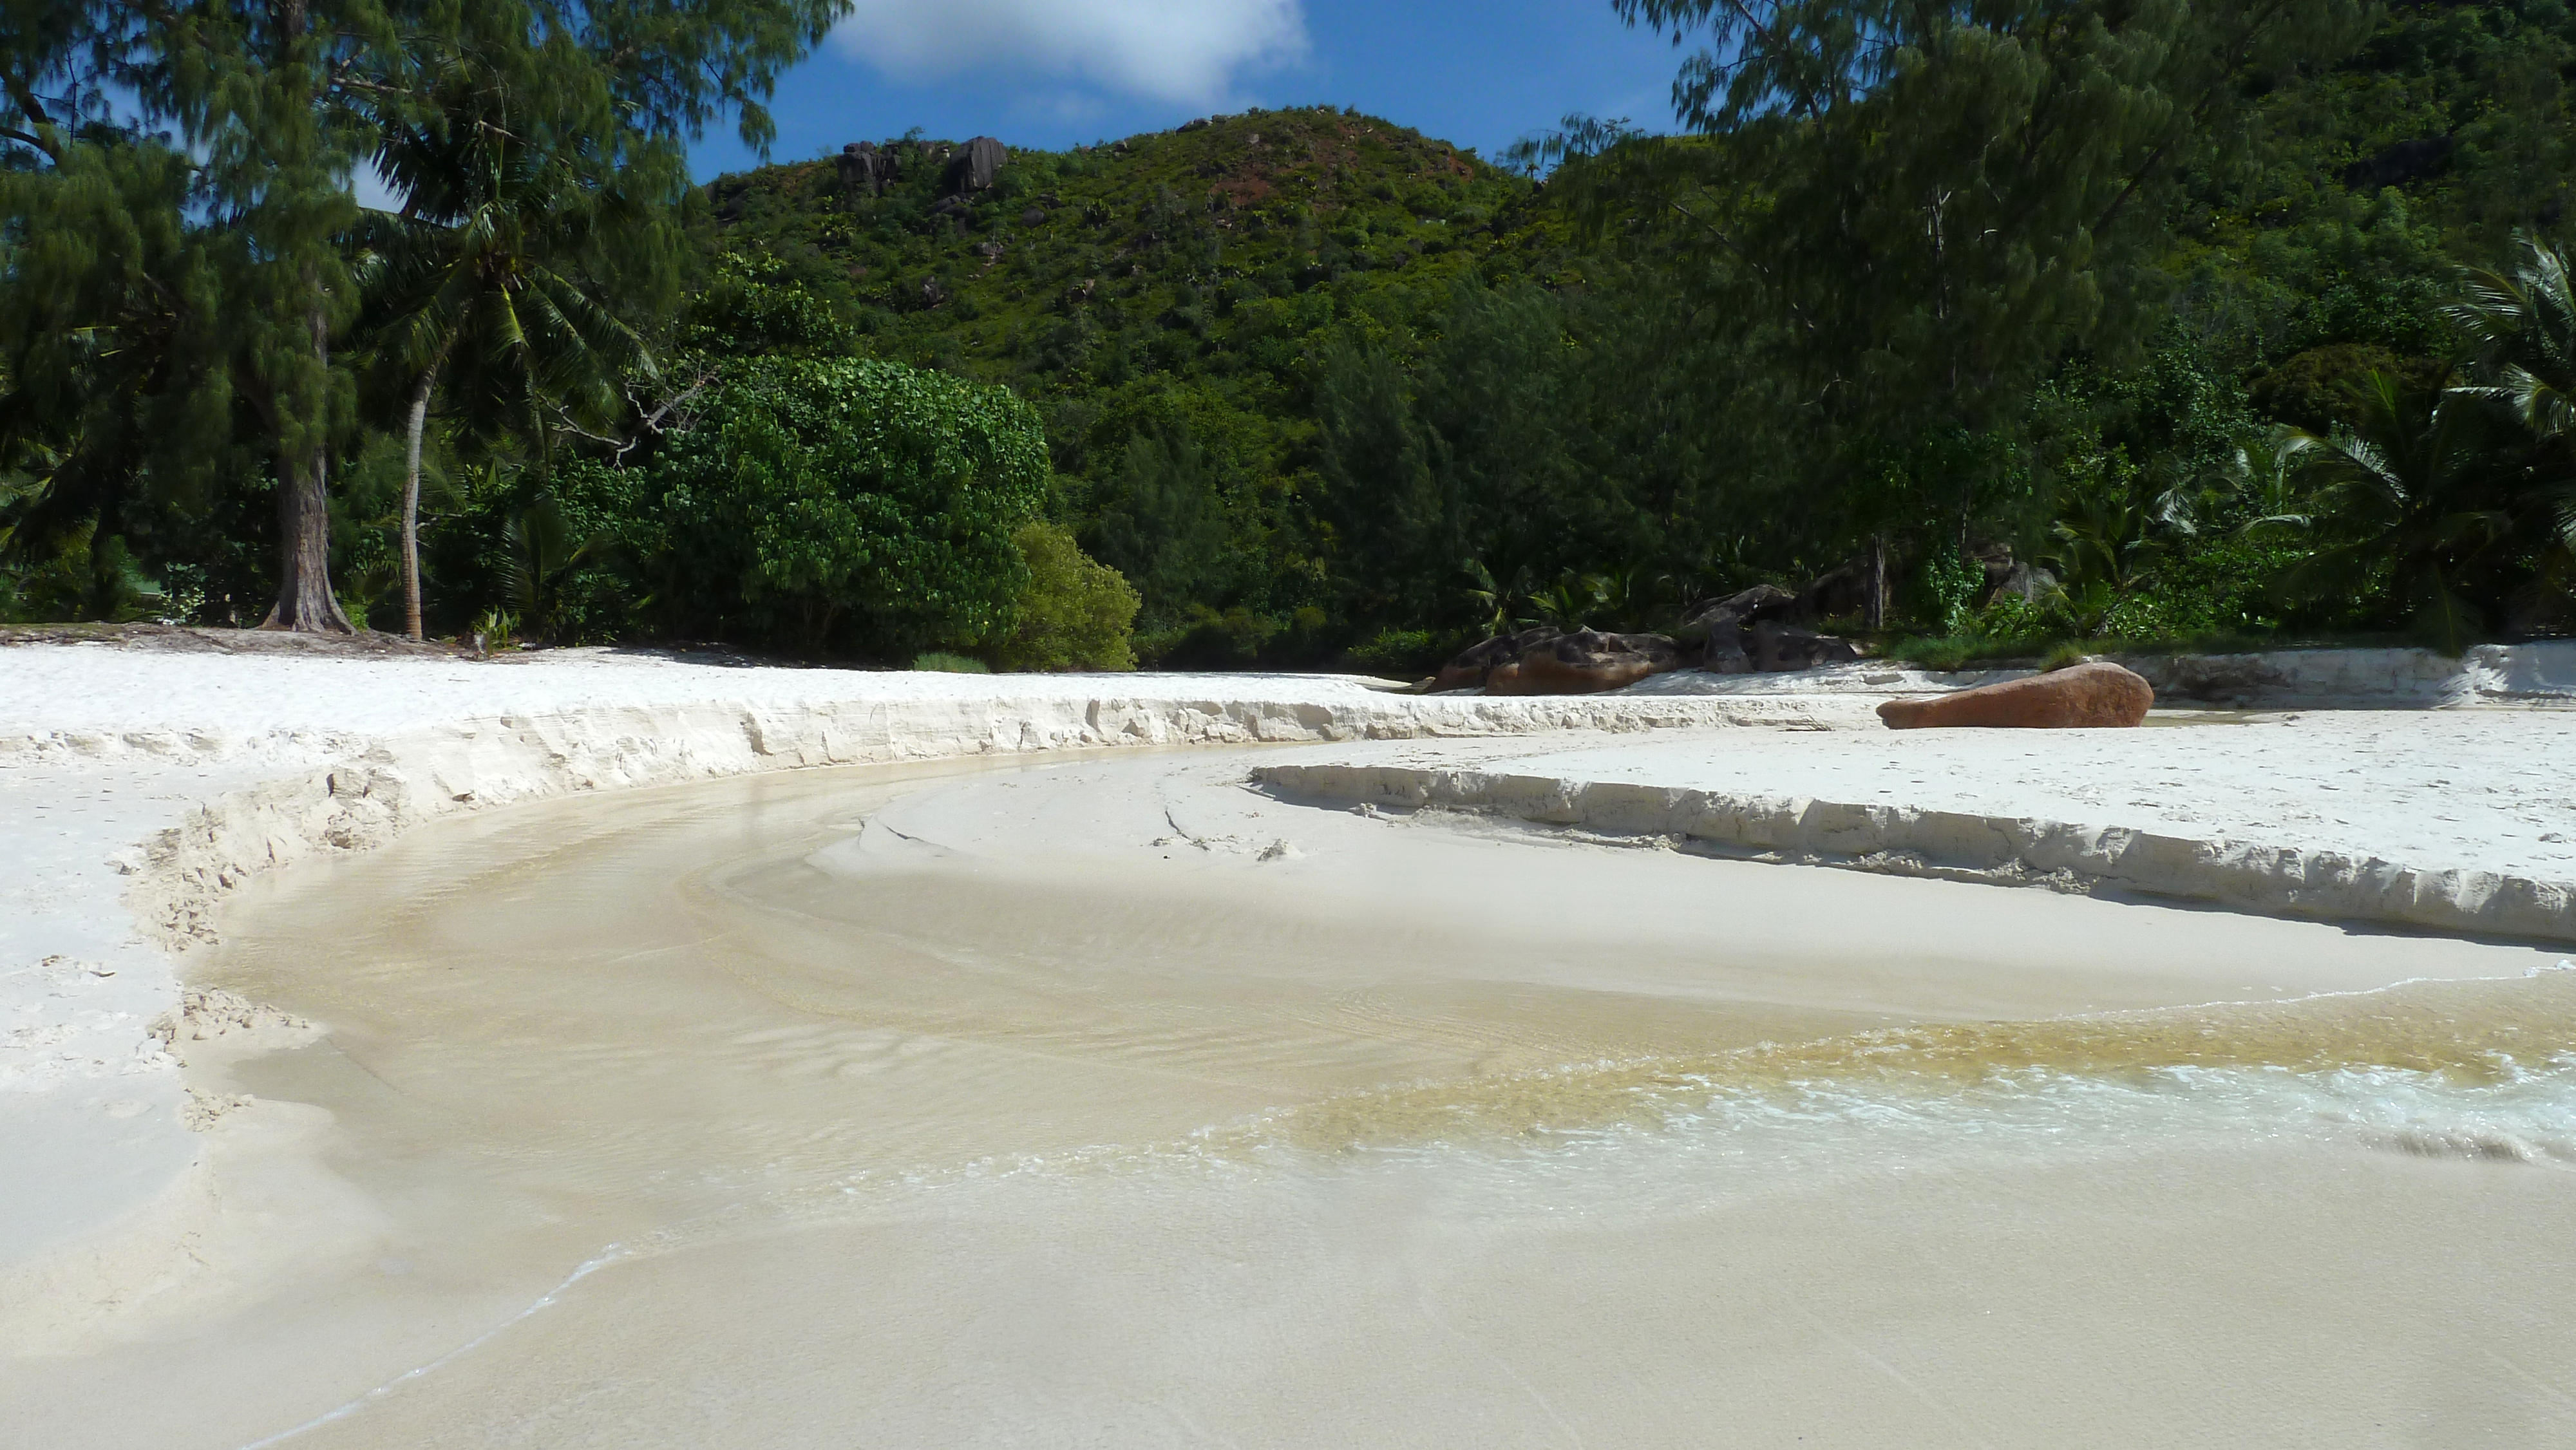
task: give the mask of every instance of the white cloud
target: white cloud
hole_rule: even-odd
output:
[[[1304,56],[1307,42],[1300,0],[858,0],[833,35],[838,47],[896,79],[936,79],[993,72],[1055,76],[1153,100],[1186,105],[1216,104],[1229,99],[1238,72],[1292,62]]]

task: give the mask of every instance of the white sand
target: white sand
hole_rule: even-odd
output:
[[[700,782],[460,816],[249,883],[189,975],[328,1025],[320,1044],[226,1066],[185,1041],[191,1086],[254,1097],[207,1132],[217,1189],[182,1258],[87,1314],[56,1309],[38,1352],[0,1360],[0,1411],[35,1445],[231,1450],[332,1414],[289,1445],[368,1450],[613,1443],[636,1450],[829,1444],[1412,1445],[1700,1445],[1721,1419],[1732,1443],[2066,1444],[2071,1441],[2345,1443],[2437,1411],[2406,1372],[2424,1336],[2467,1363],[2501,1350],[2544,1378],[2576,1365],[2570,1271],[2545,1248],[2576,1189],[2576,1135],[2552,1099],[2448,1089],[2385,1064],[2479,1062],[2494,989],[2548,994],[2501,1048],[2551,1041],[2576,1003],[2576,974],[2522,975],[2555,954],[2125,902],[1586,847],[1282,804],[1242,785],[1266,752],[1239,749],[825,770]],[[1902,1023],[1935,1049],[1926,1079],[1874,1032]],[[2411,999],[2315,998],[2429,977]],[[2521,1426],[2542,1442],[2566,1421],[2541,1403]],[[1690,1126],[1736,1080],[1738,1116]],[[1784,1102],[1762,1085],[1786,1077],[1818,1090]],[[1761,1043],[1807,1045],[1767,1071]]]
[[[213,902],[245,878],[303,858],[375,845],[422,819],[542,796],[798,767],[1069,748],[1513,733],[1571,727],[1619,731],[1752,721],[1851,722],[1867,705],[1851,700],[1416,700],[1354,678],[1250,675],[988,676],[724,666],[631,651],[558,650],[485,662],[178,653],[103,645],[29,645],[0,652],[0,1053],[0,1259],[6,1266],[159,1195],[201,1148],[181,1122],[186,1097],[149,1025],[178,1004],[172,954],[210,936]]]
[[[2162,701],[2273,708],[2414,709],[2491,705],[2576,706],[2576,640],[2477,646],[2458,659],[2414,647],[2295,650],[2229,655],[2134,655],[2113,657],[2148,679]],[[1651,678],[1633,688],[1639,693],[1775,695],[1784,693],[1906,695],[1930,694],[2028,675],[2028,668],[1930,672],[1872,660],[1791,675],[1716,675],[1683,670]]]
[[[2203,839],[2267,840],[2440,867],[2576,878],[2576,777],[2563,764],[2576,757],[2576,712],[2356,711],[2250,717],[2241,725],[2038,733],[1970,730],[1731,735],[1715,750],[1699,741],[1650,740],[1507,756],[1482,763],[1487,770],[1968,813],[2112,824]]]
[[[2569,858],[2550,825],[2576,820],[2562,779],[2571,717],[2532,711],[2350,716],[2047,738],[1880,733],[1861,694],[1510,700],[1398,698],[1349,680],[1302,677],[979,677],[728,668],[599,651],[482,664],[157,654],[93,646],[0,648],[0,860],[10,866],[0,952],[0,1301],[109,1312],[99,1296],[154,1288],[155,1261],[193,1233],[227,1276],[257,1280],[285,1221],[318,1224],[307,1257],[338,1261],[377,1236],[344,1185],[311,1169],[329,1116],[270,1103],[212,1134],[187,1131],[227,1105],[201,1051],[190,1070],[219,1100],[193,1104],[150,1025],[178,1002],[172,953],[210,941],[216,901],[270,867],[369,849],[434,818],[542,796],[815,766],[1135,744],[1340,742],[1300,753],[1306,765],[1486,773],[2094,823],[2214,846],[2257,831],[2435,871],[2557,873]],[[2365,988],[2413,976],[2520,975],[2529,951],[2339,937],[2314,924],[2258,923],[2278,936],[2231,934],[2228,918],[2159,923],[2154,936],[2052,962],[2045,919],[2078,940],[2139,909],[2071,900],[2005,921],[1986,899],[1927,882],[1871,883],[1884,905],[1838,920],[1843,885],[1771,884],[1770,868],[1627,858],[1590,868],[1578,903],[1548,899],[1541,874],[1444,945],[1436,921],[1406,947],[1456,970],[1387,1001],[1369,992],[1269,1010],[1292,1024],[1314,1009],[1358,1047],[1266,1076],[1242,1038],[1185,1044],[1203,1019],[1183,1010],[1164,1036],[1117,1047],[1145,1063],[1187,1057],[1206,1100],[1082,1091],[1029,1116],[1038,1149],[1183,1126],[1327,1087],[1544,1062],[1742,1032],[1765,1012],[1884,1019],[2036,1013]],[[1124,817],[1151,804],[1185,873],[1211,861],[1323,892],[1306,911],[1380,894],[1344,925],[1340,957],[1356,963],[1401,915],[1415,855],[1357,856],[1337,874],[1304,872],[1289,823],[1271,853],[1269,803],[1246,793],[1211,826],[1191,816],[1217,782],[1062,799],[1033,818],[992,811],[1000,837],[978,836],[962,806],[876,850],[928,840],[972,858],[1007,859],[1016,830],[1076,843],[1055,870],[1121,891],[1146,860]],[[1716,988],[1699,977],[1687,903],[1707,871],[1726,871],[1733,900],[1784,904],[1766,939],[1728,929],[1733,974]],[[786,1063],[787,1041],[751,1065],[796,1075],[904,1068],[904,1045],[825,1034],[821,1059]],[[1618,885],[1647,872],[1665,913],[1646,957],[1584,952],[1582,941],[1626,942]],[[330,1383],[376,1384],[375,1347],[351,1341],[347,1360],[273,1403],[331,1402]],[[1141,939],[1188,930],[1208,881],[1184,875]],[[1457,739],[1571,728],[1622,733],[1626,749]],[[180,1191],[211,1180],[184,1171],[225,1155],[249,1164],[211,1205]],[[1872,952],[1898,922],[1947,921],[1889,969]],[[603,1060],[558,1042],[566,1087],[585,1084]],[[1081,864],[1085,833],[1116,837],[1095,868]],[[419,1347],[454,1348],[443,1327],[412,1326]],[[1027,1033],[1087,1031],[1073,1010]],[[1641,729],[1780,726],[1640,737]],[[1247,925],[1210,939],[1238,947],[1262,935]],[[1283,1065],[1319,1035],[1281,1037]],[[1800,949],[1851,967],[1819,975]],[[1451,899],[1473,899],[1473,875],[1456,873]],[[1524,965],[1480,973],[1480,955]],[[1734,1015],[1699,1011],[1713,992]]]
[[[2576,785],[2558,765],[2576,748],[2576,711],[2520,709],[2316,712],[2250,716],[2174,713],[2133,731],[1756,731],[1529,752],[1498,744],[1431,751],[1390,743],[1354,747],[1328,763],[1265,768],[1263,778],[1290,792],[1331,800],[1483,810],[1559,826],[1686,837],[1737,852],[1894,871],[2138,890],[2263,910],[2576,941]]]

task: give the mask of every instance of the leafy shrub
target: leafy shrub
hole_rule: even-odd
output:
[[[1240,668],[1256,661],[1273,641],[1291,632],[1296,617],[1285,618],[1239,605],[1220,611],[1203,604],[1192,604],[1179,625],[1138,635],[1135,650],[1141,659],[1165,668],[1192,669]]]
[[[663,497],[670,560],[690,613],[722,635],[820,650],[839,637],[877,654],[989,644],[1008,632],[1029,575],[1013,536],[1045,498],[1050,462],[1035,411],[1007,390],[883,361],[829,361],[788,358],[725,362],[692,427],[669,442],[651,466]]]
[[[498,652],[516,647],[518,621],[516,616],[505,610],[494,608],[483,611],[472,623],[470,632],[479,648],[486,652]]]
[[[1439,664],[1441,652],[1437,638],[1428,630],[1383,629],[1349,651],[1352,661],[1365,668],[1409,675],[1428,671]]]
[[[990,667],[982,661],[970,657],[948,652],[931,651],[920,654],[912,661],[911,670],[918,672],[933,672],[967,674],[990,674]]]
[[[1956,634],[1964,628],[1974,612],[1971,605],[1984,583],[1983,571],[1951,549],[1936,546],[1929,550],[1914,572],[1909,591],[1913,597],[1906,602],[1911,612],[1945,634]]]
[[[1885,658],[1929,670],[1944,672],[1955,671],[1964,667],[1978,641],[1968,638],[1951,636],[1947,637],[1907,637],[1886,648]]]
[[[2036,641],[2063,634],[2070,627],[2060,611],[2054,610],[2044,601],[2035,601],[2018,594],[2000,593],[1972,618],[1970,630],[1976,637],[1997,641]]]
[[[1017,602],[1017,627],[995,650],[1005,668],[1043,670],[1083,669],[1131,670],[1136,667],[1131,631],[1140,603],[1138,594],[1118,572],[1084,554],[1069,531],[1053,524],[1029,523],[1019,528],[1014,539],[1026,564],[1029,583]]]
[[[2074,621],[2060,600],[2030,600],[2017,594],[2002,593],[1974,614],[1961,610],[1958,626],[1942,636],[1903,638],[1885,652],[1889,658],[1933,670],[1948,671],[2040,655],[2051,643],[2077,634]]]
[[[0,622],[129,621],[162,615],[170,602],[159,584],[144,574],[122,538],[111,537],[93,551],[90,530],[84,527],[48,557],[0,571]],[[0,530],[0,543],[7,540],[6,530]]]

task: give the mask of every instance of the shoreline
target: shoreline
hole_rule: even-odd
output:
[[[576,1154],[592,1120],[650,1134],[652,1161],[688,1159],[674,1131],[723,1145],[791,1101],[815,1116],[744,1152],[761,1173],[1154,1140],[1256,1113],[1292,1142],[1427,1110],[1520,1113],[1560,1065],[1833,1037],[1879,1023],[1970,1041],[1986,1020],[2085,1021],[2169,1003],[2307,1001],[2435,968],[2463,983],[2523,974],[2538,952],[2026,893],[2002,900],[1952,886],[1588,850],[1531,848],[1404,817],[1287,805],[1248,782],[1273,771],[1407,769],[1538,777],[1514,762],[1591,755],[1630,772],[1815,769],[1887,745],[1864,696],[1420,698],[1317,677],[894,677],[563,660],[553,666],[217,660],[204,672],[0,652],[87,688],[0,758],[0,839],[44,862],[48,915],[12,917],[0,944],[83,924],[93,956],[9,975],[13,1026],[31,1003],[105,1051],[34,1083],[11,1052],[0,1129],[27,1146],[0,1267],[12,1356],[71,1355],[184,1323],[242,1283],[289,1284],[299,1324],[323,1325],[335,1272],[381,1309],[404,1301],[373,1266],[417,1257],[377,1204],[427,1212],[387,1145],[445,1139],[388,1130],[375,1085],[428,1069],[397,1094],[433,1114],[451,1090],[496,1126],[523,1064],[551,1062],[544,1098]],[[703,930],[717,905],[787,934],[763,956],[780,987],[736,996],[738,937],[667,1003],[630,964]],[[189,997],[212,985],[308,1018],[328,1035],[217,1000],[203,1041],[180,1022],[160,1042],[142,1008],[199,960]],[[2157,750],[2253,740],[2241,727],[1978,737],[2053,761],[2084,755],[2087,734]],[[592,1315],[639,1283],[672,1295],[739,1245],[594,1276],[564,1315]],[[398,1315],[375,1347],[334,1361],[353,1386],[442,1358]],[[551,1229],[526,1266],[442,1281],[480,1306],[580,1244]],[[647,1054],[590,1037],[623,1019],[639,1048],[673,1022],[694,1077],[664,1077]],[[548,931],[598,975],[589,984],[511,967]],[[789,849],[736,841],[725,803],[761,804]],[[255,880],[240,942],[202,958],[229,893]],[[938,968],[981,961],[1026,974],[978,1009],[979,974]],[[834,975],[856,939],[913,969]],[[1284,747],[1286,755],[1136,755],[1120,746]],[[2527,731],[2528,711],[2467,711],[2420,718]],[[785,769],[911,762],[924,768],[760,780]],[[510,1321],[514,1341],[579,1346],[560,1324]],[[721,859],[725,875],[684,902],[661,891]],[[667,863],[630,878],[607,864],[630,856]],[[928,1074],[978,1098],[920,1096]],[[982,921],[997,898],[1037,913]],[[203,720],[192,734],[123,722]],[[459,1386],[501,1367],[458,1361]],[[864,1000],[845,1015],[813,992]]]
[[[1245,1361],[1241,1305],[1299,1301],[1374,1347],[1421,1343],[1406,1297],[1375,1299],[1384,1271],[1433,1246],[1444,1307],[1543,1292],[1550,1327],[1584,1312],[1602,1278],[1737,1261],[1774,1238],[1789,1257],[1745,1287],[1889,1283],[1847,1270],[1848,1238],[1774,1215],[1785,1192],[1869,1216],[1872,1253],[1993,1219],[1974,1205],[1914,1216],[1911,1182],[1983,1195],[1998,1151],[2031,1171],[2011,1220],[2077,1239],[2100,1155],[2176,1145],[2155,1203],[2172,1205],[2177,1175],[2234,1202],[2279,1153],[2219,1162],[2191,1148],[2203,1127],[2255,1147],[2277,1129],[2328,1172],[2382,1185],[2427,1152],[2450,1160],[2400,1196],[2412,1221],[2437,1222],[2497,1147],[2566,1157],[2546,1098],[2521,1110],[2411,1076],[2553,1041],[2576,975],[2518,980],[2556,954],[2146,905],[1537,842],[1424,821],[1281,805],[1244,784],[1254,765],[1355,751],[1324,746],[1115,753],[745,776],[450,815],[386,845],[259,877],[225,908],[226,939],[188,978],[327,1027],[318,1041],[253,1032],[182,1047],[199,1090],[250,1096],[206,1135],[215,1197],[194,1252],[104,1315],[69,1304],[22,1376],[28,1423],[46,1443],[233,1449],[357,1400],[362,1412],[312,1436],[318,1450],[543,1443],[614,1382],[640,1445],[708,1443],[685,1401],[696,1374],[811,1392],[745,1403],[743,1425],[776,1425],[784,1402],[921,1443],[985,1443],[920,1418],[953,1405],[974,1421],[1049,1378],[1067,1345],[1097,1343],[1110,1358],[1077,1382],[1122,1387]],[[1677,1338],[1702,1350],[1736,1320],[1695,1295],[1599,1325],[1616,1358]],[[2290,1252],[2341,1303],[2367,1282],[2263,1220],[2246,1247]],[[1281,1383],[1279,1427],[1333,1423],[1318,1366]],[[837,1374],[863,1325],[929,1324],[864,1344],[888,1377]],[[1522,1367],[1554,1390],[1587,1377],[1534,1340]],[[2564,1175],[2518,1169],[2543,1224]],[[2046,1277],[2018,1284],[2048,1316],[2079,1303]],[[566,1290],[562,1280],[612,1244],[644,1247]],[[1033,1316],[1090,1333],[992,1336]],[[2154,1244],[2114,1260],[2169,1275]],[[1866,1163],[1911,1164],[1897,1180],[1852,1178]],[[1527,1280],[1517,1263],[1587,1266]]]
[[[153,1032],[177,1019],[180,970],[190,951],[214,939],[217,903],[253,876],[300,861],[372,849],[431,819],[551,797],[806,768],[1098,749],[1771,725],[1816,729],[1866,712],[1862,702],[1581,697],[1459,700],[1410,697],[1347,676],[985,676],[721,666],[595,649],[502,660],[301,658],[38,644],[0,649],[0,695],[23,704],[0,728],[0,853],[27,865],[0,940],[0,1155],[26,1168],[0,1214],[0,1273],[56,1277],[66,1270],[34,1262],[68,1254],[92,1264],[74,1274],[123,1278],[116,1223],[179,1194],[203,1146],[176,1063]]]
[[[289,863],[372,849],[429,820],[526,801],[790,769],[1148,746],[1497,740],[1575,731],[1621,734],[1730,727],[1876,734],[1871,708],[1891,685],[1860,669],[1814,678],[1706,677],[1722,691],[1683,694],[1664,676],[1640,690],[1580,697],[1408,696],[1356,678],[1307,676],[968,676],[731,666],[596,649],[478,662],[439,656],[347,659],[31,643],[0,650],[0,692],[27,704],[0,732],[0,850],[29,865],[0,946],[0,1137],[26,1172],[0,1220],[0,1273],[109,1280],[131,1278],[117,1225],[176,1214],[207,1142],[187,1121],[200,1112],[161,1036],[181,1029],[179,974],[190,952],[214,939],[217,904],[242,882]],[[2383,870],[2380,863],[2265,857],[2186,837],[2058,827],[2043,821],[1727,795],[1464,769],[1316,764],[1260,769],[1259,776],[1351,799],[1424,802],[1615,834],[1672,834],[1719,852],[1955,880],[2119,885],[2249,909],[2363,917],[2401,888],[2426,906],[2407,924],[2566,938],[2567,890],[2555,882]],[[2489,669],[2547,684],[2564,671],[2526,649]],[[1907,679],[1901,690],[1949,688],[1946,679]],[[2313,677],[2351,681],[2349,661]]]
[[[646,653],[575,649],[481,663],[441,656],[354,658],[141,649],[104,644],[19,644],[0,651],[0,679],[25,715],[0,724],[0,780],[12,785],[0,850],[42,866],[17,894],[22,920],[0,931],[0,1033],[0,1104],[71,1081],[166,1077],[148,1032],[179,1004],[170,958],[212,935],[212,903],[248,876],[322,852],[367,849],[428,818],[554,795],[816,766],[1146,745],[1388,740],[1739,726],[1871,730],[1876,700],[1988,678],[1854,667],[1788,677],[1664,675],[1628,691],[1592,696],[1405,696],[1373,681],[1323,676],[957,676],[706,664]],[[1722,853],[1968,880],[2102,885],[2242,907],[2569,940],[2568,877],[2453,870],[2444,862],[2285,849],[2021,814],[1943,811],[1758,792],[1639,793],[1639,782],[1378,767],[1363,778],[1309,765],[1272,783],[1337,799],[1430,804],[1616,834],[1671,835]],[[2306,661],[2246,655],[2192,663],[2196,676],[2386,699],[2390,693],[2546,709],[2576,685],[2576,645],[2481,647],[2439,680],[2423,651],[2325,651]]]

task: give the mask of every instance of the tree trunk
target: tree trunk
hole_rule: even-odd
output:
[[[260,628],[301,632],[356,632],[331,591],[329,576],[329,526],[326,465],[320,456],[283,459],[279,494],[282,543],[282,567],[279,597]]]
[[[355,629],[333,595],[329,577],[330,526],[327,489],[327,453],[319,440],[292,450],[280,459],[281,576],[279,597],[261,628],[303,632],[355,633]],[[310,299],[309,325],[315,357],[327,367],[327,321],[320,296]]]
[[[1866,626],[1874,632],[1884,629],[1887,598],[1887,558],[1884,536],[1874,535],[1870,539],[1868,595],[1865,608]]]
[[[406,468],[401,527],[401,562],[406,634],[415,641],[423,640],[422,610],[418,553],[418,506],[421,452],[426,413],[434,388],[440,362],[434,360],[417,379],[407,418]]]

